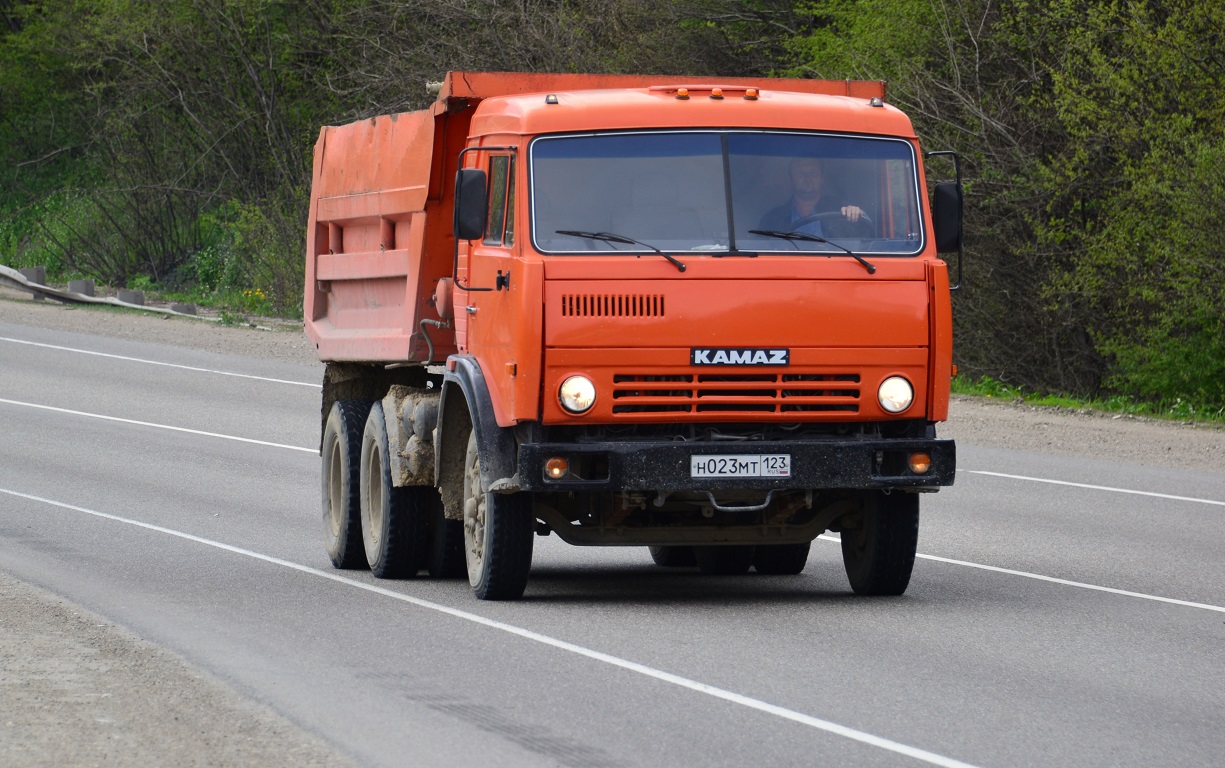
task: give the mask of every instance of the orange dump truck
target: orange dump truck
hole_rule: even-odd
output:
[[[336,567],[370,567],[377,576],[466,576],[481,599],[514,599],[526,589],[535,537],[555,534],[571,544],[641,546],[662,566],[695,566],[707,573],[795,574],[803,570],[811,542],[825,530],[839,531],[850,586],[860,594],[899,594],[907,587],[915,555],[920,496],[954,483],[955,444],[936,436],[936,424],[946,419],[953,366],[949,270],[938,254],[961,250],[960,182],[928,185],[913,124],[887,102],[882,82],[451,72],[430,109],[323,128],[316,144],[306,260],[305,328],[326,367],[322,408],[322,500],[327,551]]]

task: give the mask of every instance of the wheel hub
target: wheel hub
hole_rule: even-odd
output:
[[[481,477],[479,459],[475,459],[469,464],[465,479],[464,520],[465,548],[469,574],[478,573],[483,559],[485,548],[485,536],[486,514],[484,494],[481,489]]]
[[[346,502],[342,498],[343,464],[338,440],[333,445],[330,453],[329,470],[328,496],[329,522],[333,538],[339,536],[345,512],[344,506]]]
[[[371,541],[376,545],[382,540],[384,503],[382,477],[382,464],[380,452],[372,446],[369,455],[366,477],[367,496],[369,503],[366,512]]]

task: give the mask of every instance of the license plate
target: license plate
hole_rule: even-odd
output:
[[[691,478],[728,478],[791,477],[791,456],[787,454],[773,454],[771,455],[717,455],[691,456]]]

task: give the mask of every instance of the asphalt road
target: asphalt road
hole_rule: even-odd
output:
[[[319,508],[319,367],[0,323],[0,571],[79,606],[184,662],[321,746],[319,761],[377,766],[619,766],[1222,765],[1225,752],[1225,471],[1186,470],[960,444],[957,486],[924,499],[918,561],[904,597],[867,599],[850,594],[836,541],[818,540],[803,575],[714,577],[654,567],[644,549],[586,549],[539,537],[526,598],[514,603],[479,603],[464,581],[379,581],[366,572],[334,571],[323,549]],[[255,764],[263,760],[241,750],[216,763]]]

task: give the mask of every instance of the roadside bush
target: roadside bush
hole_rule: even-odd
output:
[[[1059,288],[1077,287],[1089,296],[1097,319],[1092,329],[1095,338],[1114,363],[1106,384],[1115,391],[1145,399],[1181,399],[1209,407],[1225,406],[1225,245],[1215,211],[1225,210],[1225,140],[1193,145],[1183,151],[1168,149],[1151,154],[1096,236],[1090,239],[1088,256],[1062,282]]]

